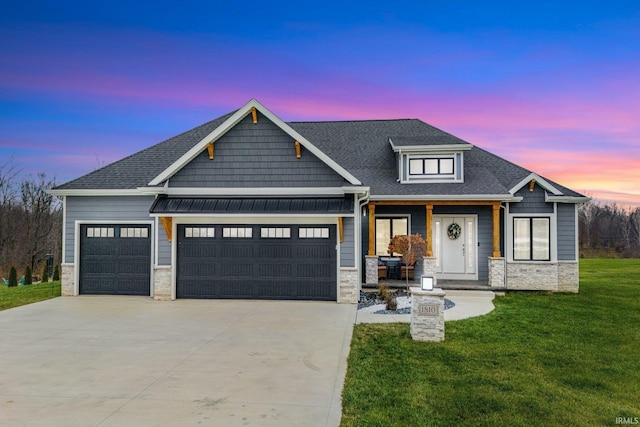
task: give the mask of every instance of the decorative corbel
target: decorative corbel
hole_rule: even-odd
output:
[[[162,223],[169,242],[173,241],[172,240],[172,217],[160,217],[160,219]]]
[[[301,158],[301,146],[300,142],[296,140],[295,143],[296,156],[298,159]]]
[[[532,179],[529,184],[529,191],[532,192],[534,191],[535,183],[536,185],[536,180],[534,179]]]
[[[208,153],[209,155],[209,159],[212,160],[214,159],[214,144],[215,143],[211,142],[207,144]]]
[[[253,122],[253,124],[257,124],[257,109],[255,107],[251,107],[251,111]]]

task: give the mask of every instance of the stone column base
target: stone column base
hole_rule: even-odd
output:
[[[337,301],[339,303],[354,304],[358,303],[359,297],[359,286],[358,273],[357,269],[341,268],[339,272],[340,276],[339,289]]]
[[[75,287],[75,268],[74,264],[70,263],[62,263],[61,266],[61,296],[76,296]]]
[[[422,275],[436,277],[436,271],[437,265],[436,267],[437,258],[435,257],[425,257],[427,256],[423,257],[421,276]],[[419,281],[419,277],[415,277],[417,278],[415,279]]]
[[[420,341],[437,342],[445,340],[444,309],[444,302],[445,292],[439,288],[435,288],[431,291],[427,291],[417,287],[411,287],[412,304],[411,315],[410,332],[413,340]]]
[[[502,290],[506,289],[505,275],[506,271],[506,263],[505,258],[501,257],[489,257],[489,266],[488,283],[491,288],[497,290]]]
[[[369,256],[368,254],[365,258],[365,283],[370,284],[378,284],[378,256]]]
[[[172,266],[154,266],[154,270],[153,289],[154,300],[163,301],[172,300],[172,291],[171,280]]]

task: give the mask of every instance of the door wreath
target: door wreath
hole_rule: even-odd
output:
[[[460,225],[456,223],[453,223],[448,227],[447,232],[448,236],[451,240],[455,240],[459,238],[461,234],[461,229]]]

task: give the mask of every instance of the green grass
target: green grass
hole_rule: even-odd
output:
[[[580,294],[510,293],[495,299],[496,310],[485,316],[446,323],[444,343],[426,343],[411,341],[408,324],[364,324],[355,326],[343,395],[342,426],[589,426],[615,425],[617,417],[640,417],[640,259],[585,259],[580,262]]]
[[[0,286],[0,310],[3,310],[28,304],[60,296],[61,294],[61,284],[60,280],[55,282],[43,283],[12,287]]]

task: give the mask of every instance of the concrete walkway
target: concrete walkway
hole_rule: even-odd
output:
[[[491,291],[448,290],[445,297],[455,303],[454,307],[444,311],[445,322],[479,316],[489,313],[494,310],[493,300],[495,297],[495,293]],[[410,314],[399,315],[379,314],[370,313],[359,310],[356,315],[356,323],[390,323],[401,322],[410,323]]]
[[[341,418],[341,396],[356,310],[356,306],[330,303],[281,301],[242,301],[186,300],[159,302],[143,297],[82,296],[58,298],[0,312],[0,426],[101,426],[338,426]]]

